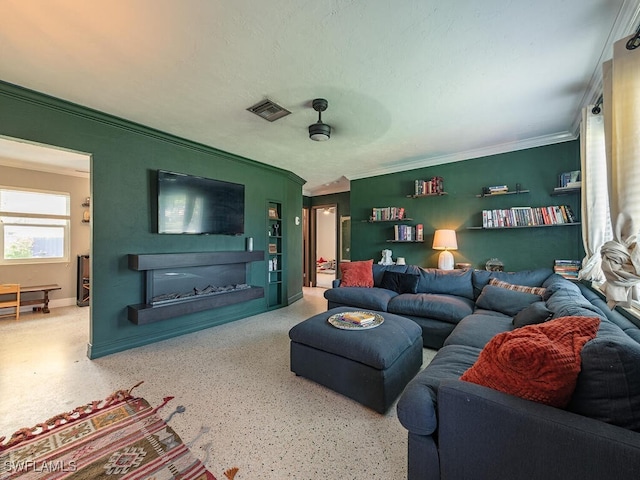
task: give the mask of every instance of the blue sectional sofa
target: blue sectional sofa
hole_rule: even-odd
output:
[[[423,343],[426,348],[440,348],[458,323],[475,311],[475,302],[484,286],[494,277],[504,278],[513,283],[530,286],[538,286],[553,273],[551,269],[545,269],[516,273],[492,272],[468,269],[447,271],[410,265],[392,265],[386,266],[373,264],[372,271],[374,284],[373,288],[365,287],[341,287],[341,279],[333,281],[333,288],[325,291],[324,295],[328,302],[328,309],[347,306],[393,313],[413,320],[422,328]],[[406,287],[394,290],[384,287],[394,287],[398,282],[397,278],[415,277],[415,288]]]
[[[473,270],[446,272],[412,266],[374,266],[375,287],[338,287],[324,292],[330,306],[347,305],[396,313],[412,319],[422,326],[424,345],[439,349],[432,362],[409,382],[397,404],[398,419],[408,432],[408,479],[568,479],[637,479],[640,474],[640,330],[631,318],[609,309],[601,296],[585,285],[566,280],[547,269],[510,273]],[[486,344],[499,333],[511,331],[524,325],[569,316],[599,317],[599,332],[580,350],[581,368],[571,400],[565,408],[558,408],[527,400],[459,379],[475,363]],[[382,288],[384,272],[388,270],[420,276],[416,293],[401,293]],[[517,300],[489,283],[492,278],[518,285],[539,286],[544,290],[523,309],[521,294]],[[446,283],[454,287],[446,292]]]

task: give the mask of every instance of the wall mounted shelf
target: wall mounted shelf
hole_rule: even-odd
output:
[[[570,188],[554,189],[554,191],[550,193],[550,196],[559,196],[572,194],[581,192],[581,188],[579,187],[575,187],[577,188]]]
[[[564,227],[581,225],[581,222],[576,222],[572,223],[566,223],[543,225],[532,225],[522,226],[500,227],[487,227],[489,228],[478,226],[466,227],[467,230],[501,230],[522,229],[535,228],[558,227]]]
[[[372,219],[366,220],[362,220],[363,223],[395,223],[410,222],[415,220],[412,218],[401,218],[403,219],[387,220],[370,220]]]
[[[480,194],[476,195],[477,198],[494,197],[496,197],[506,195],[508,195],[530,193],[530,190],[515,190],[517,191],[512,191],[502,192],[490,194]]]
[[[435,197],[447,195],[449,194],[446,192],[437,192],[439,193],[421,194],[417,195],[413,194],[414,195],[406,195],[407,198],[411,198],[413,199],[417,198],[430,197]]]
[[[422,240],[386,240],[387,243],[424,243],[424,241]]]

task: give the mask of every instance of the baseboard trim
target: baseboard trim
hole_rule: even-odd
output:
[[[145,333],[117,341],[98,344],[92,344],[90,341],[87,345],[87,357],[93,360],[108,355],[166,340],[232,322],[265,312],[265,308],[256,308],[248,311],[244,311],[241,315],[236,315],[221,319],[214,323],[203,323],[195,324],[187,328],[174,329],[161,332],[155,334],[148,332],[145,328]]]

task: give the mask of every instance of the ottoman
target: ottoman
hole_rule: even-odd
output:
[[[292,372],[329,388],[381,413],[385,413],[403,390],[406,385],[418,372],[422,364],[422,344],[421,328],[414,322],[406,318],[386,312],[374,312],[383,316],[384,322],[375,328],[358,330],[342,330],[331,325],[327,320],[332,314],[359,310],[351,307],[337,307],[312,317],[296,325],[289,332],[290,342],[290,366]]]

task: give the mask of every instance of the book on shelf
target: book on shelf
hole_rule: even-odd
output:
[[[371,221],[386,221],[403,220],[405,213],[405,209],[402,207],[374,207],[372,210],[372,214],[370,218]]]
[[[512,207],[508,209],[495,209],[482,211],[482,224],[483,228],[496,228],[553,225],[576,223],[576,219],[570,206],[566,205],[556,206],[536,207]]]
[[[416,227],[408,225],[398,224],[400,225],[394,225],[394,241],[414,241],[416,238]]]
[[[421,242],[424,240],[424,229],[423,224],[419,224],[417,225],[416,226],[416,241]]]
[[[443,193],[444,190],[443,185],[443,178],[437,176],[427,180],[415,180],[414,185],[414,195],[417,196],[435,194]]]
[[[576,280],[578,277],[582,264],[581,260],[570,260],[556,259],[554,262],[554,273],[563,276],[564,278]]]

